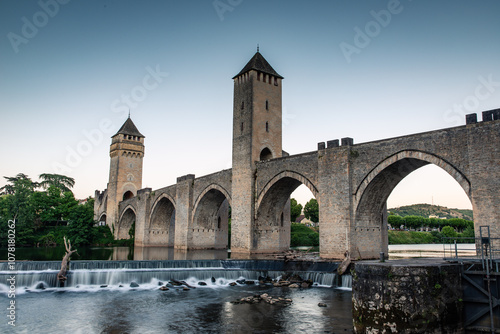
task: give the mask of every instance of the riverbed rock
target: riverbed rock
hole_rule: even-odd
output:
[[[299,288],[300,287],[299,284],[295,283],[290,284],[288,287],[291,288]]]
[[[201,281],[197,283],[199,284],[197,285],[201,286],[205,286],[208,284],[205,282]]]
[[[230,284],[229,282],[229,286],[235,286],[238,284],[235,282],[231,282]]]
[[[244,279],[238,279],[240,280],[236,280],[236,283],[241,284],[245,284],[246,280]]]
[[[327,307],[327,304],[323,303],[318,303],[318,306],[321,307]]]
[[[130,287],[133,288],[139,287],[139,284],[133,281],[130,283]]]
[[[99,286],[101,287],[99,288],[105,288],[109,285],[105,284],[103,284]]]
[[[216,281],[216,280],[213,276],[211,279],[212,283],[215,283]]]
[[[162,291],[168,291],[169,289],[169,288],[165,286],[161,286],[159,289]]]
[[[37,284],[35,288],[35,289],[40,290],[45,290],[46,288],[43,282],[41,282]]]
[[[265,294],[259,295],[255,295],[241,298],[237,300],[230,302],[233,304],[254,304],[258,303],[263,302],[267,303],[271,305],[280,305],[287,306],[291,304],[293,299],[280,297],[275,297],[269,296],[266,292]]]
[[[191,288],[185,287],[183,287],[183,291],[189,291],[190,289]]]

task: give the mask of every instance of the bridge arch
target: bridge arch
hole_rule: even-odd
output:
[[[129,231],[136,221],[136,212],[135,207],[134,209],[132,205],[128,205],[123,211],[120,217],[119,222],[117,228],[117,239],[130,239]]]
[[[102,212],[99,217],[98,222],[104,222],[105,224],[107,217],[107,216],[106,212]]]
[[[258,196],[255,214],[255,222],[253,230],[252,247],[257,250],[265,252],[287,250],[290,246],[290,231],[291,227],[290,210],[290,196],[299,186],[303,184],[308,187],[318,200],[318,191],[315,185],[307,178],[299,173],[291,171],[283,171],[272,178],[264,187]]]
[[[174,246],[175,234],[175,202],[173,198],[164,192],[155,201],[152,207],[149,219],[149,228],[146,232],[150,245]]]
[[[290,194],[299,186],[303,184],[308,187],[315,197],[319,201],[318,195],[319,193],[315,185],[306,177],[299,173],[292,171],[283,171],[273,177],[264,187],[261,191],[258,198],[257,203],[257,210],[259,209],[264,198],[271,188],[278,183],[288,183],[288,188],[293,189]]]
[[[457,181],[471,201],[471,191],[470,182],[464,174],[449,162],[438,156],[427,152],[414,150],[403,150],[384,159],[370,171],[359,185],[354,195],[354,224],[352,231],[356,237],[352,242],[356,244],[357,250],[365,257],[377,257],[379,252],[388,252],[387,213],[386,203],[388,198],[396,186],[407,176],[414,171],[426,165],[433,164],[443,169]]]
[[[203,190],[197,198],[193,207],[193,212],[192,225],[189,232],[191,233],[191,248],[208,249],[224,249],[229,247],[229,239],[228,235],[229,227],[229,207],[231,202],[231,198],[228,191],[218,184],[210,184]]]

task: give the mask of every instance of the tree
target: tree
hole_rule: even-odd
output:
[[[0,218],[2,226],[6,226],[9,220],[16,220],[16,244],[22,245],[34,242],[33,241],[33,232],[35,213],[31,197],[38,185],[38,183],[34,182],[26,175],[20,172],[16,177],[4,177],[9,183],[0,189],[4,197],[2,201],[2,215]]]
[[[319,222],[319,208],[318,203],[316,199],[313,198],[305,204],[304,209],[304,213],[305,217],[312,221],[316,223]]]
[[[291,221],[294,222],[296,221],[297,217],[299,217],[301,215],[303,206],[297,202],[296,199],[292,198],[291,199],[291,209],[290,207],[291,213]]]
[[[443,236],[449,238],[453,238],[457,237],[457,233],[453,227],[449,226],[444,226],[441,232]]]
[[[70,189],[74,186],[75,182],[74,178],[58,174],[51,174],[46,173],[39,175],[39,178],[43,180],[39,185],[43,188],[48,189],[51,185],[61,190],[62,193],[67,192],[72,190]]]
[[[392,228],[399,229],[401,225],[404,225],[404,221],[402,217],[395,215],[389,215],[388,218],[388,223]]]
[[[91,244],[95,237],[96,231],[93,227],[94,223],[93,216],[93,206],[94,200],[89,198],[86,203],[82,205],[78,205],[72,208],[68,218],[68,237],[73,240],[74,240],[73,245],[86,245]]]

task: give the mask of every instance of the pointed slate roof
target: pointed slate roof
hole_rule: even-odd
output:
[[[113,137],[119,134],[123,134],[128,135],[141,137],[145,138],[138,130],[134,123],[133,122],[130,117],[129,117],[118,131]]]
[[[262,72],[283,79],[283,77],[277,73],[267,61],[260,53],[258,50],[256,53],[245,66],[237,75],[233,77],[233,79],[251,70],[254,70]]]

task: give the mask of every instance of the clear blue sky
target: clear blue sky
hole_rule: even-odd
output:
[[[262,54],[285,79],[283,89],[284,122],[283,129],[283,148],[292,154],[316,150],[317,142],[352,136],[357,143],[461,125],[466,114],[500,107],[500,1],[410,1],[256,1],[246,0],[194,1],[58,0],[25,1],[3,0],[0,4],[0,141],[0,176],[14,176],[21,171],[35,179],[42,173],[59,172],[76,178],[74,192],[79,199],[93,194],[95,189],[105,189],[108,177],[110,138],[125,120],[129,103],[133,120],[146,138],[143,185],[154,189],[175,183],[176,177],[190,173],[200,176],[231,167],[232,103],[232,78],[254,54],[258,42]],[[402,181],[389,200],[389,206],[426,202],[462,208],[471,206],[458,184],[432,165],[416,172]],[[156,71],[156,80],[146,76]]]

